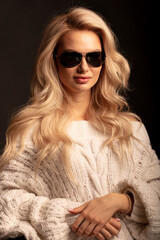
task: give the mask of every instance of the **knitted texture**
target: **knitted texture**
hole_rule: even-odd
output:
[[[134,200],[134,205],[130,217],[123,214],[116,215],[121,219],[122,228],[118,236],[111,238],[114,240],[130,240],[134,239],[141,240],[160,240],[160,170],[159,161],[155,153],[152,149],[144,125],[138,122],[132,122],[133,134],[140,141],[132,140],[133,153],[132,158],[128,155],[128,160],[121,164],[112,150],[108,146],[101,150],[101,146],[104,141],[105,137],[95,129],[86,121],[79,121],[70,123],[68,132],[73,141],[71,152],[71,164],[74,176],[78,180],[78,184],[76,184],[68,178],[60,158],[60,154],[57,153],[52,161],[42,161],[35,180],[35,157],[36,150],[31,140],[30,133],[26,139],[24,152],[20,155],[8,163],[0,174],[0,239],[5,239],[24,235],[27,240],[84,240],[88,238],[78,237],[71,229],[72,224],[79,215],[70,214],[67,209],[76,207],[88,201],[112,192],[116,192],[123,193],[127,191],[133,192]]]

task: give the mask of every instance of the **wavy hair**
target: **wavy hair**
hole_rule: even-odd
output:
[[[0,161],[1,167],[11,159],[22,152],[24,149],[26,137],[30,128],[33,128],[32,134],[32,139],[36,147],[37,151],[36,157],[37,161],[36,170],[42,160],[53,156],[59,148],[62,148],[62,162],[67,172],[71,175],[71,170],[69,160],[69,150],[72,144],[72,141],[67,134],[67,125],[69,121],[69,99],[59,79],[55,63],[53,57],[53,53],[64,34],[72,30],[87,30],[94,31],[101,39],[106,56],[98,82],[92,89],[90,105],[86,114],[86,119],[97,129],[107,136],[103,146],[109,145],[119,157],[127,153],[131,145],[132,130],[130,117],[138,119],[136,115],[130,112],[126,99],[122,96],[121,92],[128,88],[128,81],[130,73],[129,65],[126,59],[122,56],[118,50],[116,37],[104,19],[98,14],[88,9],[80,7],[70,9],[66,14],[59,15],[53,18],[47,26],[44,32],[42,40],[39,48],[34,72],[31,84],[31,97],[28,103],[15,115],[11,121],[6,134],[6,145]],[[19,151],[17,152],[16,141],[19,140]]]

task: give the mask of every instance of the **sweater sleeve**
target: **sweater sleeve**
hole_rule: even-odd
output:
[[[132,212],[130,216],[129,215],[123,216],[124,221],[130,230],[134,239],[139,240],[145,240],[143,239],[152,240],[159,240],[160,238],[160,184],[160,162],[157,157],[156,153],[152,150],[146,130],[143,124],[133,131],[135,135],[139,141],[134,140],[134,150],[133,155],[134,167],[131,169],[128,177],[123,179],[117,186],[117,190],[120,192],[125,192],[130,191],[133,195],[134,199],[134,203]]]
[[[77,215],[70,214],[66,209],[76,207],[82,204],[82,203],[71,201],[70,199],[62,198],[54,198],[52,197],[48,188],[47,180],[43,178],[43,172],[38,172],[36,180],[35,179],[34,168],[32,162],[34,162],[34,150],[29,146],[22,154],[8,163],[0,174],[0,239],[4,239],[16,237],[23,235],[26,239],[35,240],[43,239],[48,240],[62,240],[75,239],[75,235],[70,229],[71,225],[77,217]]]

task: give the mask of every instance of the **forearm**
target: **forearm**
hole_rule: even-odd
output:
[[[157,195],[158,184],[158,180],[153,181],[149,183],[148,182],[144,182],[144,180],[141,180],[141,184],[139,179],[135,178],[129,179],[127,178],[120,182],[119,182],[114,191],[121,193],[128,191],[132,192],[134,198],[134,202],[132,211],[130,215],[122,214],[121,216],[127,227],[132,233],[132,237],[139,240],[146,239],[146,235],[148,240],[149,239],[154,239],[158,240],[160,235],[159,222],[160,210],[159,205],[160,207],[160,199],[158,193]]]
[[[60,198],[58,199],[49,199],[45,197],[36,196],[23,190],[11,190],[7,191],[4,191],[1,197],[0,202],[0,215],[1,219],[0,223],[0,239],[4,239],[2,237],[9,237],[13,236],[17,237],[19,233],[23,234],[25,237],[34,236],[29,239],[39,239],[39,234],[47,240],[52,236],[52,239],[58,239],[58,236],[61,236],[61,239],[67,239],[67,236],[70,236],[70,239],[74,239],[73,234],[70,230],[70,226],[74,221],[76,217],[68,213],[67,208],[71,207],[71,205],[77,207],[80,203],[73,202],[69,200]]]

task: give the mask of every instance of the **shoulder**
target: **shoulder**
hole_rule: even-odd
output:
[[[33,125],[31,126],[22,133],[24,134],[19,134],[17,139],[17,143],[16,144],[18,148],[21,147],[25,149],[28,148],[34,148],[35,146],[34,147],[33,134],[35,129],[35,125]]]
[[[132,114],[127,116],[127,120],[130,124],[132,129],[132,135],[133,137],[141,142],[146,145],[150,145],[150,141],[148,133],[145,126],[144,125],[140,118],[135,114],[131,113]]]
[[[148,133],[146,129],[146,128],[143,123],[135,120],[131,122],[133,137],[134,137],[144,144],[146,145],[150,145],[150,141]]]

